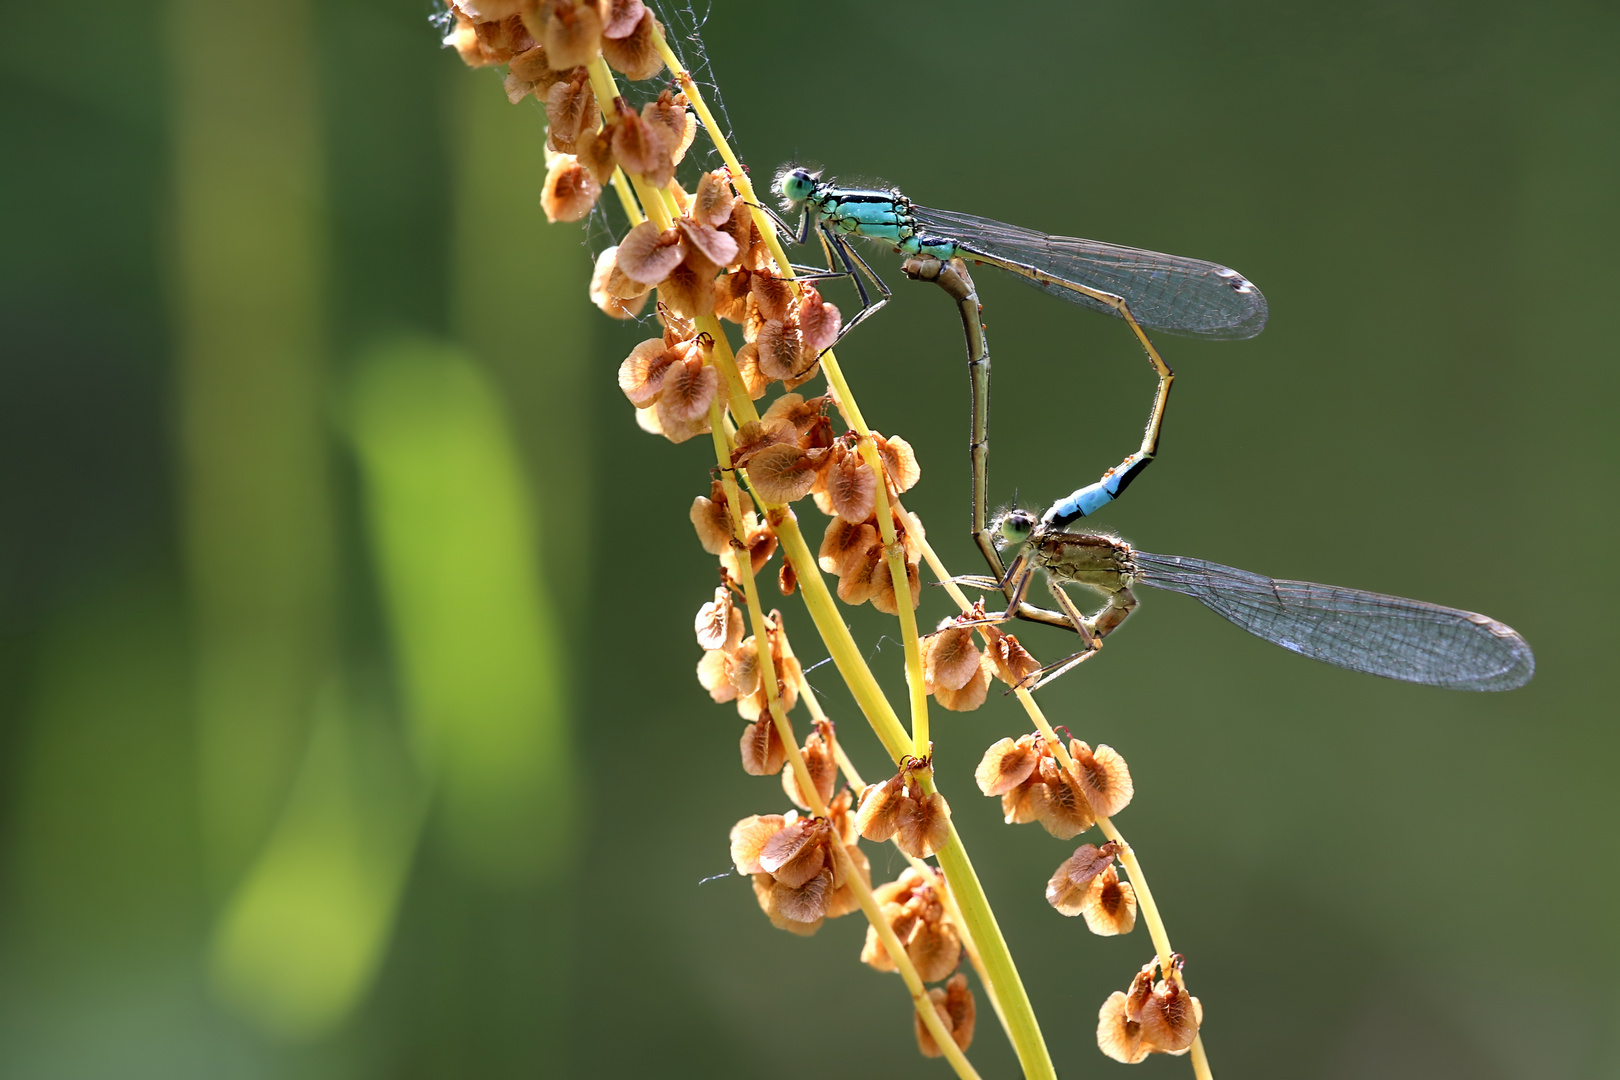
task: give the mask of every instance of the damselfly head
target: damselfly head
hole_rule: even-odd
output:
[[[791,164],[784,166],[778,173],[774,182],[774,190],[790,205],[797,205],[804,202],[813,192],[821,176],[821,170],[814,171],[802,166]]]
[[[998,531],[1004,541],[1011,544],[1022,544],[1030,538],[1037,524],[1037,519],[1027,511],[1015,509],[1003,514],[998,523]]]

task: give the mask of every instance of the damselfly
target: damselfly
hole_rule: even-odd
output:
[[[996,266],[1053,295],[1127,320],[1152,355],[1156,355],[1142,330],[1155,329],[1191,336],[1239,339],[1253,337],[1263,329],[1269,312],[1261,291],[1238,272],[1211,262],[1083,239],[1048,235],[980,217],[918,206],[897,189],[845,188],[807,169],[790,165],[779,173],[774,186],[788,208],[802,211],[797,228],[776,219],[794,243],[805,243],[814,229],[823,244],[829,269],[853,278],[863,305],[848,327],[857,325],[890,299],[891,291],[847,241],[852,236],[887,243],[900,253],[949,259],[957,257]],[[864,276],[883,296],[874,302],[861,282]]]
[[[1007,610],[989,622],[1018,618],[1066,627],[1082,636],[1083,649],[1037,673],[1035,686],[1044,685],[1091,657],[1137,605],[1132,586],[1139,584],[1192,596],[1228,620],[1269,642],[1337,666],[1405,681],[1459,689],[1504,691],[1525,684],[1534,673],[1534,655],[1525,640],[1508,626],[1486,616],[1409,599],[1315,583],[1279,580],[1203,560],[1142,552],[1111,536],[1066,531],[1072,524],[1113,499],[1152,458],[1150,443],[1098,480],[1057,501],[1038,521],[1025,510],[1006,513],[993,528],[987,523],[987,425],[982,413],[975,414],[971,439],[973,533],[992,575],[956,579],[965,584],[1006,593]],[[958,303],[966,335],[971,372],[988,365],[988,352],[971,279],[961,265],[916,256],[905,264],[909,276],[938,281]],[[1073,582],[1103,593],[1107,601],[1095,615],[1085,616],[1062,586]],[[1026,598],[1037,569],[1047,571],[1049,589],[1062,611],[1055,612],[1030,605]],[[1018,546],[1018,556],[1005,570],[994,540]]]
[[[1103,638],[1123,623],[1137,603],[1131,587],[1139,584],[1191,596],[1232,623],[1273,644],[1340,667],[1399,680],[1460,690],[1496,691],[1513,689],[1530,681],[1535,659],[1526,641],[1510,627],[1484,615],[1393,596],[1328,585],[1276,579],[1200,559],[1145,553],[1112,536],[1063,532],[1061,516],[1050,510],[1040,519],[1016,509],[1003,516],[998,527],[1004,540],[1021,547],[1003,579],[959,579],[988,590],[1006,587],[1012,603],[1005,618],[1015,615],[1037,568],[1047,571],[1051,594],[1083,638],[1083,650],[1041,671],[1037,687],[1075,667],[1100,649]],[[1083,584],[1105,595],[1106,603],[1092,617],[1083,614],[1061,586],[1068,583]]]
[[[844,325],[840,338],[883,306],[893,294],[848,241],[852,236],[887,243],[914,260],[942,265],[955,258],[994,265],[1057,297],[1122,318],[1136,336],[1159,380],[1140,451],[1103,479],[1107,497],[1091,499],[1087,513],[1115,497],[1154,458],[1174,373],[1145,333],[1145,328],[1212,338],[1249,338],[1263,330],[1268,312],[1264,296],[1237,271],[1206,261],[1081,239],[1047,235],[983,218],[917,206],[897,189],[845,188],[804,168],[789,166],[779,173],[774,187],[788,208],[800,208],[802,217],[796,227],[771,214],[792,242],[805,243],[814,230],[822,245],[829,269],[805,268],[817,276],[849,276],[859,293],[862,309]],[[982,431],[988,409],[988,353],[974,363],[970,338],[970,370],[973,374],[973,412],[976,435]],[[983,484],[982,460],[975,459],[975,483]],[[862,280],[871,282],[882,295],[874,302]],[[977,537],[985,532],[982,517],[973,525]],[[987,538],[980,545],[990,552]]]
[[[957,303],[966,338],[972,402],[970,418],[971,533],[995,579],[1003,579],[1005,572],[988,519],[988,413],[990,357],[975,287],[962,259],[944,262],[933,256],[911,256],[902,267],[909,278],[935,282]],[[1141,445],[1118,465],[1104,472],[1100,479],[1059,501],[1058,507],[1066,514],[1065,523],[1091,514],[1120,496],[1128,485],[1154,460],[1172,375],[1167,374],[1160,380]],[[1037,608],[1021,600],[1016,602],[1017,617],[1077,629],[1064,614]]]

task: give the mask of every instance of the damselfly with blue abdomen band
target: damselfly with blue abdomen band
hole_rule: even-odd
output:
[[[911,256],[902,267],[908,277],[937,283],[957,303],[966,338],[971,388],[970,443],[971,500],[970,531],[993,576],[1000,581],[1006,575],[988,519],[988,419],[990,354],[980,315],[980,307],[973,281],[961,259],[946,263],[932,256]],[[1141,446],[1117,466],[1106,471],[1100,479],[1061,500],[1058,506],[1070,515],[1065,522],[1089,515],[1115,499],[1154,460],[1172,375],[1167,374],[1160,379]],[[1035,607],[1021,600],[1015,601],[1019,618],[1080,630],[1065,614]],[[1009,582],[1008,599],[1013,600]]]
[[[1008,512],[999,522],[1001,537],[1021,550],[1002,578],[963,578],[958,581],[985,589],[1006,589],[1010,599],[1008,611],[990,622],[1015,617],[1037,569],[1046,570],[1051,594],[1086,642],[1083,650],[1041,671],[1035,686],[1044,685],[1091,657],[1137,605],[1131,586],[1140,584],[1193,597],[1227,620],[1273,644],[1340,667],[1394,679],[1454,689],[1488,691],[1510,690],[1528,682],[1534,671],[1533,651],[1515,630],[1484,615],[1393,596],[1321,584],[1275,579],[1199,559],[1145,553],[1114,537],[1066,532],[1057,506],[1038,519],[1021,509]],[[1092,616],[1084,615],[1062,587],[1069,582],[1084,585],[1104,594],[1107,603]]]
[[[1534,655],[1521,635],[1487,616],[1398,597],[1308,582],[1277,580],[1203,560],[1141,552],[1110,536],[1066,532],[1068,526],[1117,495],[1119,488],[1152,457],[1149,444],[1101,479],[1056,502],[1039,520],[1019,509],[1002,516],[993,530],[987,521],[987,413],[979,410],[981,381],[986,404],[989,354],[970,277],[963,267],[921,257],[907,260],[907,275],[939,282],[959,305],[974,379],[976,407],[969,450],[973,465],[972,528],[993,576],[958,578],[959,583],[1004,592],[1009,603],[1003,614],[968,624],[1017,618],[1062,626],[1083,636],[1084,649],[1036,674],[1038,688],[1093,656],[1106,636],[1123,622],[1138,602],[1130,588],[1138,583],[1195,597],[1223,617],[1267,641],[1337,666],[1400,680],[1458,689],[1505,690],[1525,684],[1534,672]],[[1078,583],[1104,593],[1108,601],[1094,616],[1086,616],[1061,586]],[[1046,570],[1050,590],[1063,612],[1051,612],[1026,602],[1035,571]],[[997,533],[1003,542],[1019,545],[1018,557],[1006,570],[992,539]]]

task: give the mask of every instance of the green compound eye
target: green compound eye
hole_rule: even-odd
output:
[[[802,202],[812,194],[816,185],[816,176],[808,170],[801,167],[786,171],[778,180],[778,188],[784,197],[794,203]]]
[[[1012,511],[1002,518],[1000,532],[1003,538],[1011,543],[1020,544],[1028,540],[1033,531],[1036,522],[1033,516],[1023,511]]]

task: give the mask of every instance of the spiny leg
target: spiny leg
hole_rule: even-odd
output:
[[[1128,587],[1122,586],[1108,597],[1107,603],[1091,618],[1086,618],[1056,579],[1048,579],[1049,591],[1081,631],[1086,647],[1063,660],[1050,664],[1027,676],[1021,686],[1032,691],[1043,687],[1084,662],[1101,649],[1104,638],[1123,623],[1138,603]]]
[[[1002,613],[988,614],[981,618],[959,620],[958,625],[971,627],[1001,624],[1016,618],[1066,629],[1086,636],[1083,619],[1078,623],[1067,613],[1051,611],[1034,606],[1025,600],[1036,569],[1031,553],[1022,550],[1007,570],[995,577],[983,576],[960,576],[950,579],[954,583],[991,592],[1000,591],[1008,598],[1008,606]]]
[[[763,213],[784,241],[795,246],[804,244],[809,239],[809,232],[812,225],[812,211],[808,201],[803,207],[800,220],[797,226],[790,225],[776,210],[764,203],[746,203],[746,205]]]
[[[882,279],[849,244],[847,240],[833,234],[824,223],[820,228],[823,244],[836,252],[848,275],[856,287],[860,301],[860,309],[851,320],[843,324],[834,342],[828,348],[834,348],[855,328],[883,307],[892,297],[892,291]],[[862,281],[863,276],[872,283],[881,294],[881,299],[872,300]],[[829,252],[829,266],[833,262]]]

